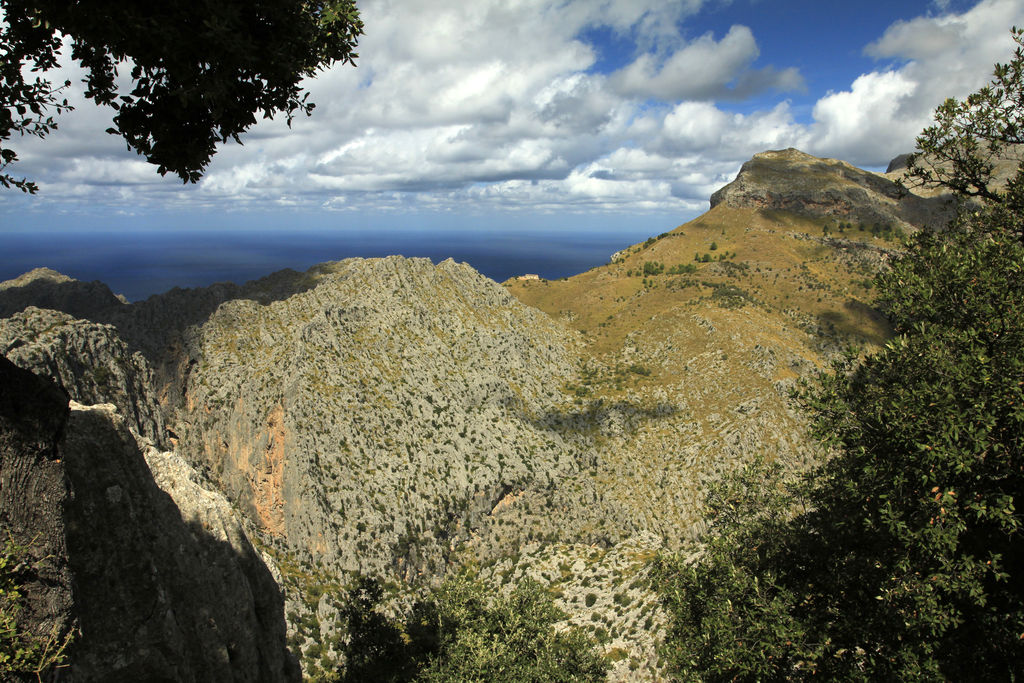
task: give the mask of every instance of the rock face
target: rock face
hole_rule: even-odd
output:
[[[281,681],[298,679],[298,670],[286,651],[282,598],[271,574],[245,536],[223,496],[202,488],[188,466],[170,454],[152,453],[149,459],[157,478],[172,495],[160,488],[129,430],[110,405],[86,407],[73,403],[65,446],[67,474],[74,494],[67,507],[67,550],[75,584],[75,606],[81,633],[71,652],[69,679],[85,681]]]
[[[133,434],[111,404],[89,407],[73,402],[69,416],[67,394],[52,383],[0,357],[0,525],[18,544],[27,548],[31,560],[19,577],[26,599],[20,626],[34,635],[60,643],[73,628],[77,631],[61,681],[297,681],[300,668],[286,649],[283,599],[272,574],[249,542],[224,496],[205,487],[197,473],[176,455],[152,449],[145,459]]]
[[[62,642],[74,626],[72,587],[65,534],[64,509],[69,493],[60,446],[68,416],[68,397],[52,383],[16,366],[0,355],[0,531],[20,546],[26,548],[29,560],[19,578],[23,587],[24,601],[19,627],[37,638],[45,639],[53,635],[53,642]]]
[[[899,189],[891,179],[859,169],[839,160],[818,158],[792,148],[784,150],[770,151],[757,154],[742,166],[737,179],[711,195],[711,208],[721,205],[738,208],[774,209],[871,225],[897,223],[904,228],[913,228],[947,222],[952,216],[952,209],[945,197],[926,198],[915,195],[901,196]]]
[[[84,404],[113,403],[136,435],[161,445],[165,439],[164,417],[152,393],[153,377],[146,361],[139,353],[131,353],[112,326],[76,319],[64,313],[29,307],[23,311],[0,321],[0,352],[20,367],[52,380],[75,400]]]
[[[213,478],[266,530],[308,556],[341,569],[378,573],[397,568],[400,573],[443,570],[444,558],[459,535],[511,491],[547,487],[581,467],[577,449],[543,422],[561,400],[560,384],[573,371],[572,335],[539,312],[522,306],[497,285],[462,264],[392,257],[380,260],[352,260],[316,267],[307,274],[316,284],[295,295],[265,304],[247,298],[225,302],[202,327],[185,388],[185,405],[174,428],[182,436],[181,451],[195,463],[210,466]]]

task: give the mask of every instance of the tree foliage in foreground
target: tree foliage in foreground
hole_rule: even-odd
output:
[[[949,98],[935,111],[935,123],[924,131],[917,141],[919,151],[908,158],[907,179],[932,186],[942,186],[963,197],[975,197],[994,203],[1000,203],[1007,198],[994,183],[996,162],[1007,157],[1016,145],[1024,145],[1024,30],[1014,28],[1011,33],[1018,46],[1010,63],[996,65],[992,82],[961,101]]]
[[[310,113],[313,107],[299,82],[336,62],[351,63],[362,26],[354,0],[203,0],[141,3],[128,0],[93,0],[85,3],[60,0],[0,0],[0,185],[36,192],[35,184],[3,172],[18,156],[7,144],[13,135],[44,137],[56,127],[52,114],[71,109],[46,74],[57,66],[63,35],[71,40],[71,57],[85,69],[86,97],[116,112],[108,132],[122,136],[129,146],[157,166],[160,174],[175,173],[185,182],[196,182],[215,152],[216,143],[234,139],[256,122],[256,113],[268,118],[282,111],[289,121],[296,112]],[[118,81],[118,75],[131,77],[128,89]]]
[[[459,580],[448,583],[439,595],[436,614],[431,622],[437,628],[438,648],[417,680],[439,683],[453,681],[478,681],[482,683],[494,681],[553,683],[580,681],[604,681],[608,665],[595,651],[595,644],[577,628],[560,632],[554,624],[565,617],[541,585],[530,580],[519,583],[511,593],[490,596],[477,584]]]
[[[1021,511],[1024,489],[1024,248],[1022,233],[1024,173],[1019,171],[1004,190],[987,186],[995,199],[982,208],[974,206],[945,231],[918,233],[908,250],[878,282],[882,302],[897,335],[882,351],[859,361],[851,354],[804,391],[800,399],[813,418],[815,435],[836,455],[801,480],[784,477],[778,467],[756,464],[720,484],[709,496],[710,526],[703,555],[693,563],[667,558],[661,566],[663,599],[673,618],[665,653],[678,675],[685,680],[1011,680],[1024,669],[1024,540]],[[1013,133],[1022,110],[1020,78],[1013,92],[998,95],[1013,107],[988,109],[969,135]],[[919,148],[959,144],[962,151],[990,149],[987,137],[965,143],[941,125],[924,131]],[[995,74],[1019,74],[1024,57],[1019,49],[1012,63]]]
[[[403,623],[392,622],[377,611],[382,593],[374,581],[365,580],[352,592],[352,607],[346,613],[350,640],[346,653],[347,663],[343,681],[384,681],[545,683],[603,681],[609,665],[596,653],[595,643],[577,628],[558,629],[555,624],[566,617],[541,585],[527,579],[508,593],[488,591],[483,584],[463,575],[446,580],[428,599],[416,605],[410,618]]]

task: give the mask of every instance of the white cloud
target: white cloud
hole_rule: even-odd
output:
[[[855,80],[850,90],[827,95],[818,101],[813,110],[815,136],[810,146],[813,150],[844,159],[868,159],[870,164],[876,165],[894,156],[893,150],[905,149],[921,129],[921,112],[911,116],[900,116],[904,103],[915,94],[918,84],[911,80],[903,72],[887,71],[862,75]]]
[[[889,58],[896,57],[916,59],[926,59],[940,57],[944,53],[955,48],[961,39],[956,22],[938,20],[927,17],[919,17],[909,21],[899,21],[889,27],[882,37],[865,47],[865,53],[876,58]]]
[[[649,53],[641,54],[633,63],[613,74],[609,83],[614,90],[626,96],[644,98],[652,97],[667,101],[690,99],[741,98],[769,89],[784,90],[795,90],[803,87],[803,80],[793,67],[779,71],[772,67],[751,71],[750,66],[760,53],[751,30],[746,26],[734,25],[720,41],[716,42],[712,34],[708,33],[679,49],[659,65],[656,55]]]
[[[995,61],[1008,61],[1013,45],[1008,29],[1024,15],[1024,0],[984,0],[962,15],[944,14],[893,23],[879,39],[865,47],[865,53],[878,59],[896,60],[885,69],[861,75],[848,90],[826,95],[815,105],[812,135],[807,151],[838,157],[863,166],[882,166],[899,151],[912,151],[916,135],[931,122],[934,109],[948,97],[962,98],[988,81]]]
[[[687,41],[685,31],[707,0],[521,0],[367,0],[359,4],[367,27],[357,68],[334,67],[308,84],[317,107],[311,119],[261,121],[238,144],[223,145],[199,187],[183,187],[176,178],[162,179],[118,138],[104,134],[112,113],[83,100],[77,68],[63,68],[57,77],[75,81],[70,93],[79,110],[61,120],[61,130],[45,140],[18,141],[22,161],[10,170],[38,179],[44,195],[31,201],[87,202],[123,208],[185,204],[240,207],[291,206],[356,212],[400,207],[485,208],[584,211],[653,209],[686,212],[705,207],[709,194],[733,177],[740,164],[758,151],[795,146],[819,155],[839,157],[860,165],[880,165],[910,147],[936,105],[948,96],[963,96],[985,82],[993,64],[1010,55],[1008,27],[1024,15],[1024,0],[984,0],[963,14],[942,13],[895,23],[864,49],[878,67],[799,107],[782,98],[804,87],[800,74],[788,65],[766,66],[756,38],[758,27],[734,26],[720,38],[708,33]],[[600,26],[637,45],[624,66],[609,76],[594,71],[598,49],[579,37]],[[756,94],[759,109],[743,102]],[[11,195],[0,194],[0,205],[12,203]]]

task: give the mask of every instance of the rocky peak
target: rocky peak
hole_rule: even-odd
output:
[[[130,351],[113,326],[77,319],[57,311],[30,307],[0,321],[0,352],[17,365],[53,381],[74,399],[85,404],[112,403],[126,419],[130,428],[138,436],[160,445],[165,439],[163,415],[151,390],[153,382],[152,373],[142,355]]]
[[[892,180],[881,175],[860,169],[840,160],[816,157],[792,148],[759,153],[743,165],[736,179],[712,195],[711,208],[722,205],[734,208],[749,208],[786,211],[806,215],[833,217],[839,221],[890,224],[894,222],[905,228],[913,228],[943,222],[943,216],[951,211],[945,198],[928,199],[914,195],[904,195]]]
[[[81,282],[49,268],[37,268],[11,280],[0,282],[0,317],[6,317],[32,306],[62,311],[78,318],[91,318],[99,312],[124,305],[125,300],[112,292],[107,285],[99,281]]]
[[[25,273],[13,279],[4,282],[0,282],[0,290],[16,287],[22,287],[38,281],[57,283],[75,282],[73,278],[47,267],[39,267]]]
[[[263,303],[248,297],[224,302],[197,331],[189,355],[197,361],[187,376],[184,405],[174,425],[184,456],[209,473],[255,522],[272,535],[283,537],[304,554],[343,569],[379,573],[398,562],[400,573],[440,565],[459,530],[477,523],[509,490],[541,489],[579,467],[572,445],[541,422],[556,409],[563,378],[572,374],[574,336],[540,312],[522,305],[503,288],[464,264],[390,257],[383,259],[354,259],[317,266],[306,273],[310,285],[290,297]]]

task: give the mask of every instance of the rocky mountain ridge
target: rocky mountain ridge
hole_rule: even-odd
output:
[[[879,344],[888,334],[884,319],[870,308],[870,277],[900,250],[900,228],[914,229],[943,214],[944,204],[900,196],[890,181],[842,163],[787,150],[758,155],[712,200],[713,210],[686,225],[623,250],[612,263],[562,281],[492,283],[464,264],[392,257],[320,264],[303,273],[285,270],[251,283],[172,291],[127,305],[95,283],[76,283],[52,271],[38,270],[0,286],[0,345],[8,359],[51,379],[81,404],[111,403],[115,409],[83,411],[71,423],[120,422],[102,448],[130,449],[123,430],[128,428],[153,478],[186,516],[232,548],[254,590],[267,591],[264,569],[284,586],[290,648],[309,676],[339,665],[345,586],[361,574],[381,578],[398,610],[408,594],[461,566],[473,566],[498,590],[529,575],[549,585],[569,619],[596,634],[618,681],[657,678],[656,644],[661,616],[642,575],[660,547],[677,547],[700,528],[705,485],[755,456],[766,455],[797,469],[820,457],[788,395],[797,378],[823,364],[846,343]],[[68,437],[81,451],[102,449]],[[259,619],[279,606],[253,608]]]
[[[896,223],[904,230],[945,223],[953,217],[951,201],[943,196],[926,197],[902,192],[891,178],[859,169],[841,160],[818,158],[792,148],[759,153],[743,165],[734,181],[712,194],[710,201],[711,208],[721,205],[737,208],[774,209],[871,225]]]

